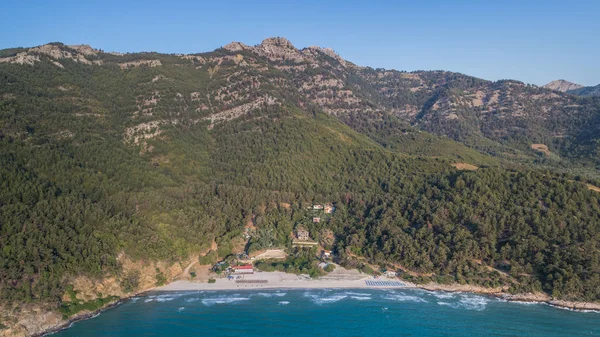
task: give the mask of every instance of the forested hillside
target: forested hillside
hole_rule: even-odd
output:
[[[209,53],[186,55],[108,53],[85,46],[66,46],[59,43],[0,51],[0,299],[6,303],[37,302],[62,304],[73,278],[82,275],[97,279],[115,277],[125,292],[134,291],[120,261],[123,254],[137,261],[179,261],[207,250],[214,243],[218,244],[220,258],[232,253],[228,244],[243,233],[245,223],[254,218],[270,245],[282,244],[311,203],[332,202],[338,207],[330,222],[307,225],[315,238],[325,229],[334,233],[333,247],[344,264],[351,266],[359,257],[380,265],[392,264],[425,276],[419,281],[457,282],[489,286],[508,285],[514,291],[544,291],[558,298],[600,301],[600,194],[587,186],[600,186],[597,170],[600,100],[559,93],[513,81],[490,82],[459,74],[439,71],[407,73],[355,66],[328,49],[313,47],[298,50],[285,39],[274,38],[252,48],[236,42]],[[469,163],[475,171],[459,170],[460,164]]]

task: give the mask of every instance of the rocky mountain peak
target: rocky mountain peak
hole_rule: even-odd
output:
[[[578,89],[584,87],[584,86],[561,79],[559,79],[551,82],[543,86],[545,88],[558,91],[565,92],[572,90]]]
[[[272,61],[288,61],[301,62],[305,60],[304,56],[302,54],[290,41],[285,38],[281,37],[272,37],[264,40],[258,45],[253,50],[258,54],[266,57]]]
[[[58,67],[63,68],[63,65],[58,61],[62,59],[71,59],[76,62],[84,64],[101,64],[101,61],[91,61],[86,58],[86,56],[97,55],[100,51],[92,48],[88,45],[78,45],[66,46],[61,43],[50,43],[39,46],[30,48],[25,51],[21,52],[14,56],[0,58],[0,63],[5,63],[25,64],[32,65],[37,62],[41,61],[40,56],[47,56],[54,60],[50,61]]]
[[[250,47],[240,42],[233,41],[222,48],[232,52],[237,52],[248,49]]]
[[[283,48],[297,50],[293,44],[287,39],[283,37],[271,37],[266,39],[261,42],[260,46],[264,48]]]

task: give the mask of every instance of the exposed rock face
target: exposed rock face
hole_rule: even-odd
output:
[[[151,289],[156,286],[156,279],[157,269],[164,274],[165,278],[169,281],[174,279],[182,273],[186,264],[188,264],[194,258],[192,257],[186,261],[172,263],[161,261],[133,261],[123,255],[119,260],[123,268],[123,273],[126,273],[130,271],[136,270],[140,271],[140,275],[138,291],[143,291]],[[110,287],[110,283],[105,285]],[[118,295],[116,292],[114,295]]]
[[[560,80],[556,80],[549,83],[543,86],[545,88],[562,92],[566,92],[572,90],[578,89],[584,87],[584,86],[574,83],[561,79]]]
[[[56,59],[71,59],[77,62],[85,64],[91,64],[93,63],[85,58],[84,54],[76,53],[72,53],[66,50],[57,45],[51,44],[47,44],[45,45],[29,49],[29,52],[44,54]]]
[[[70,321],[63,319],[62,314],[56,311],[56,307],[46,304],[38,303],[34,304],[21,304],[8,307],[0,305],[0,322],[9,328],[0,330],[0,337],[23,337],[37,335],[64,325]],[[123,254],[118,258],[123,267],[123,274],[135,270],[140,272],[138,291],[150,290],[156,286],[156,280],[157,268],[169,282],[174,279],[182,273],[184,269],[181,263],[174,263],[159,261],[133,261]],[[79,276],[69,281],[76,293],[77,299],[85,301],[93,300],[99,297],[117,296],[122,298],[133,294],[128,294],[122,291],[119,280],[112,276],[100,279],[94,279],[84,276]],[[82,311],[70,319],[84,318],[92,314],[88,311]],[[184,264],[190,263],[194,257],[190,257]],[[63,300],[69,300],[67,295]]]
[[[266,97],[261,97],[251,102],[244,104],[238,106],[234,108],[226,110],[220,112],[204,118],[205,120],[209,120],[211,123],[209,127],[211,129],[214,125],[214,124],[222,121],[226,121],[234,119],[246,114],[252,110],[268,105],[274,105],[277,103],[275,98],[267,95]]]
[[[248,49],[250,47],[242,43],[234,41],[224,46],[223,48],[229,51],[233,52],[237,52]]]
[[[262,41],[260,45],[263,49],[267,50],[270,48],[279,48],[291,50],[297,50],[293,44],[287,39],[282,37],[271,37],[273,38],[268,38]]]
[[[35,62],[39,62],[40,61],[39,56],[35,55],[31,55],[26,52],[21,52],[23,53],[18,53],[17,55],[12,57],[0,58],[0,63],[6,62],[8,63],[12,63],[24,65],[25,64],[29,65],[33,65]]]
[[[115,277],[111,277],[100,279],[94,279],[84,276],[76,277],[72,282],[73,288],[76,292],[77,299],[85,301],[89,301],[98,298],[100,293],[103,297],[110,296],[116,296],[123,297],[127,295],[122,291],[118,281]]]
[[[138,60],[140,61],[136,61],[121,63],[119,65],[121,69],[134,68],[136,68],[142,66],[154,67],[161,66],[162,64],[160,60]]]
[[[200,64],[205,63],[206,61],[203,57],[195,55],[181,55],[180,57],[183,59],[194,61]]]
[[[288,40],[279,36],[274,38],[268,38],[262,41],[262,43],[254,48],[253,47],[253,51],[262,56],[266,57],[272,61],[282,61],[289,60],[297,62],[301,62],[305,60],[303,54]]]
[[[76,45],[65,47],[66,46],[55,44],[47,44],[41,46],[30,48],[25,52],[18,53],[16,56],[0,58],[0,63],[5,62],[11,63],[32,65],[36,62],[40,62],[40,56],[45,55],[56,60],[65,59],[70,59],[76,62],[88,65],[95,64],[102,64],[102,62],[97,60],[92,62],[85,57],[96,55],[100,52],[87,45]],[[52,61],[52,63],[60,68],[65,68],[62,64],[56,61]]]
[[[307,52],[313,54],[313,56],[315,52],[320,52],[336,60],[342,64],[345,67],[347,64],[345,60],[331,48],[324,48],[316,46],[311,46],[302,51]]]
[[[97,55],[100,51],[91,47],[92,46],[81,44],[83,45],[69,45],[68,47],[75,50],[79,53],[87,56],[90,55]]]
[[[10,321],[3,321],[3,324],[7,325],[10,327],[0,331],[0,336],[7,337],[21,337],[30,336],[66,323],[61,314],[48,307],[37,305],[21,305],[10,309],[4,308],[0,308],[0,313],[4,315],[3,319],[8,316]]]

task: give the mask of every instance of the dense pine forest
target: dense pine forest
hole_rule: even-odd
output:
[[[249,219],[254,219],[260,236],[249,244],[254,249],[289,245],[289,235],[313,203],[331,202],[337,209],[328,222],[304,224],[317,240],[326,230],[333,233],[334,241],[330,243],[344,266],[355,266],[358,261],[401,268],[413,282],[465,283],[493,287],[506,285],[514,292],[543,291],[559,299],[600,301],[600,194],[589,187],[598,186],[598,134],[600,99],[579,97],[509,81],[494,83],[454,73],[434,72],[407,73],[358,67],[321,48],[298,50],[281,39],[273,39],[268,53],[258,47],[230,45],[210,53],[193,55],[168,55],[149,53],[117,55],[80,46],[50,44],[41,48],[0,50],[0,300],[6,303],[39,302],[61,304],[74,276],[85,275],[92,278],[117,277],[125,288],[127,278],[117,257],[123,253],[133,259],[175,262],[207,250],[214,241],[219,245],[220,258],[232,253],[229,242],[241,236]]]

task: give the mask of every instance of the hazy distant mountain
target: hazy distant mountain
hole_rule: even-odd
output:
[[[567,92],[569,93],[581,96],[600,96],[600,83],[599,85],[593,86],[584,87],[576,89],[570,90]]]
[[[551,82],[541,87],[548,89],[559,91],[580,96],[600,96],[600,84],[596,86],[585,86],[560,79]]]
[[[566,92],[585,87],[582,85],[574,83],[561,79],[550,82],[542,87],[549,89],[564,92]]]

